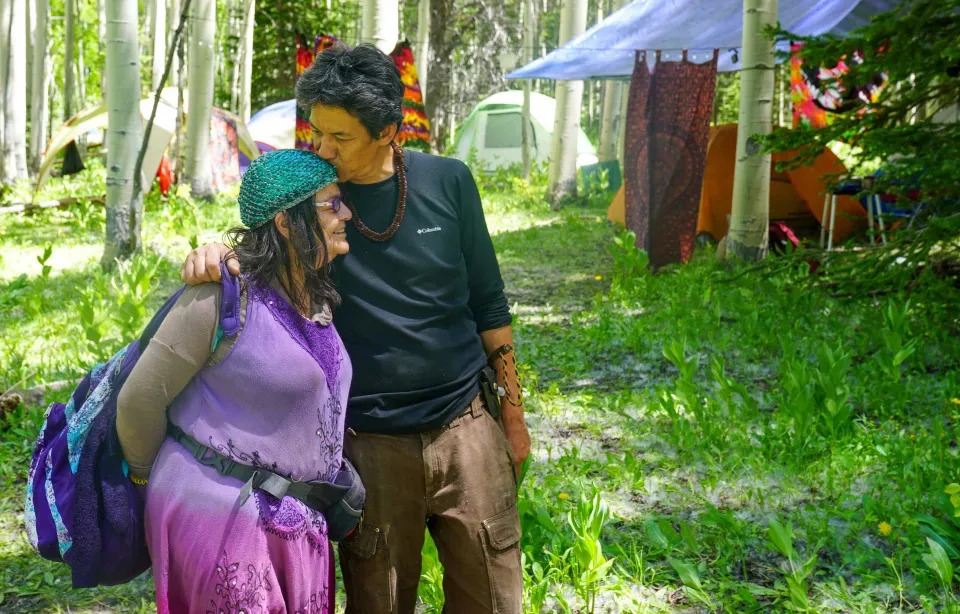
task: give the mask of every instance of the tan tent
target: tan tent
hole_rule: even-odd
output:
[[[770,220],[784,220],[792,229],[802,231],[818,228],[822,217],[826,187],[825,176],[846,173],[844,165],[829,149],[825,149],[812,165],[785,172],[771,171],[770,207]],[[736,123],[711,128],[706,166],[701,194],[697,233],[705,233],[720,241],[728,232],[728,217],[731,211],[737,132]],[[866,225],[866,211],[857,200],[848,196],[838,196],[834,238],[839,241]],[[624,190],[622,186],[608,208],[608,219],[624,225]],[[782,153],[773,155],[773,163],[789,159],[793,154]]]
[[[165,88],[162,92],[142,167],[142,184],[146,190],[151,185],[165,151],[176,129],[177,101],[177,88]],[[63,124],[50,141],[43,156],[37,182],[37,189],[50,177],[57,155],[70,143],[86,132],[106,128],[108,123],[107,104],[103,101],[97,105],[83,110]],[[236,149],[252,161],[259,156],[259,151],[244,122],[229,112],[214,108],[211,130],[211,147],[216,146],[215,139],[220,135],[213,129],[217,119],[224,120],[235,128]],[[154,103],[154,96],[140,100],[141,116],[144,128],[149,119]],[[221,164],[224,152],[218,150],[215,155],[211,155],[211,165]],[[235,175],[239,178],[239,169]]]

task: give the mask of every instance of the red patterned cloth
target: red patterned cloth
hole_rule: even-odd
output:
[[[717,68],[717,53],[711,62],[697,64],[687,61],[686,51],[681,62],[660,62],[658,56],[654,71],[650,73],[644,53],[637,52],[629,93],[625,150],[625,225],[636,234],[636,246],[648,252],[650,265],[654,270],[670,263],[686,262],[693,252],[703,177],[706,163],[710,119],[714,97]]]
[[[210,139],[210,160],[211,182],[215,191],[220,192],[230,185],[240,180],[241,176],[239,165],[237,128],[234,121],[221,110],[214,107],[211,112]]]
[[[331,47],[339,41],[334,37],[324,34],[316,36],[312,49],[308,46],[302,37],[298,37],[297,42],[296,73],[297,79],[312,63],[317,54]],[[295,141],[295,148],[312,151],[313,147],[309,119],[309,113],[297,105],[296,110]]]
[[[414,57],[409,41],[399,42],[390,55],[394,60],[399,71],[405,87],[402,104],[403,120],[396,142],[405,148],[412,148],[429,151],[430,123],[425,111],[422,92],[419,84],[417,71],[414,64]]]

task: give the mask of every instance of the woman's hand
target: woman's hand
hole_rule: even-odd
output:
[[[181,270],[181,280],[189,285],[198,285],[203,283],[220,281],[220,264],[231,252],[230,248],[220,243],[202,245],[189,253]],[[236,257],[230,257],[226,262],[228,270],[234,275],[238,275],[240,271],[239,263]]]

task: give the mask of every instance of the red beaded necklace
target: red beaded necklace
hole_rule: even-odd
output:
[[[398,196],[395,215],[390,225],[382,232],[373,231],[362,222],[355,207],[350,203],[342,186],[341,187],[341,197],[345,205],[349,208],[353,215],[353,222],[358,231],[369,239],[376,241],[385,241],[389,239],[396,233],[404,216],[406,203],[407,187],[402,147],[395,143],[391,143],[394,151],[393,161],[398,184]]]

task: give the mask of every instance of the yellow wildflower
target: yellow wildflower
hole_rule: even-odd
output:
[[[892,531],[892,526],[885,521],[881,521],[877,526],[878,530],[882,536],[889,536]]]
[[[595,280],[599,280],[598,281],[603,279],[602,275],[595,275]],[[956,402],[956,399],[955,400]]]
[[[955,397],[950,399],[950,402],[955,405],[960,405],[960,398],[957,398]]]
[[[566,492],[562,492],[558,494],[558,498],[562,500],[566,500],[569,499],[569,494],[565,493]]]

